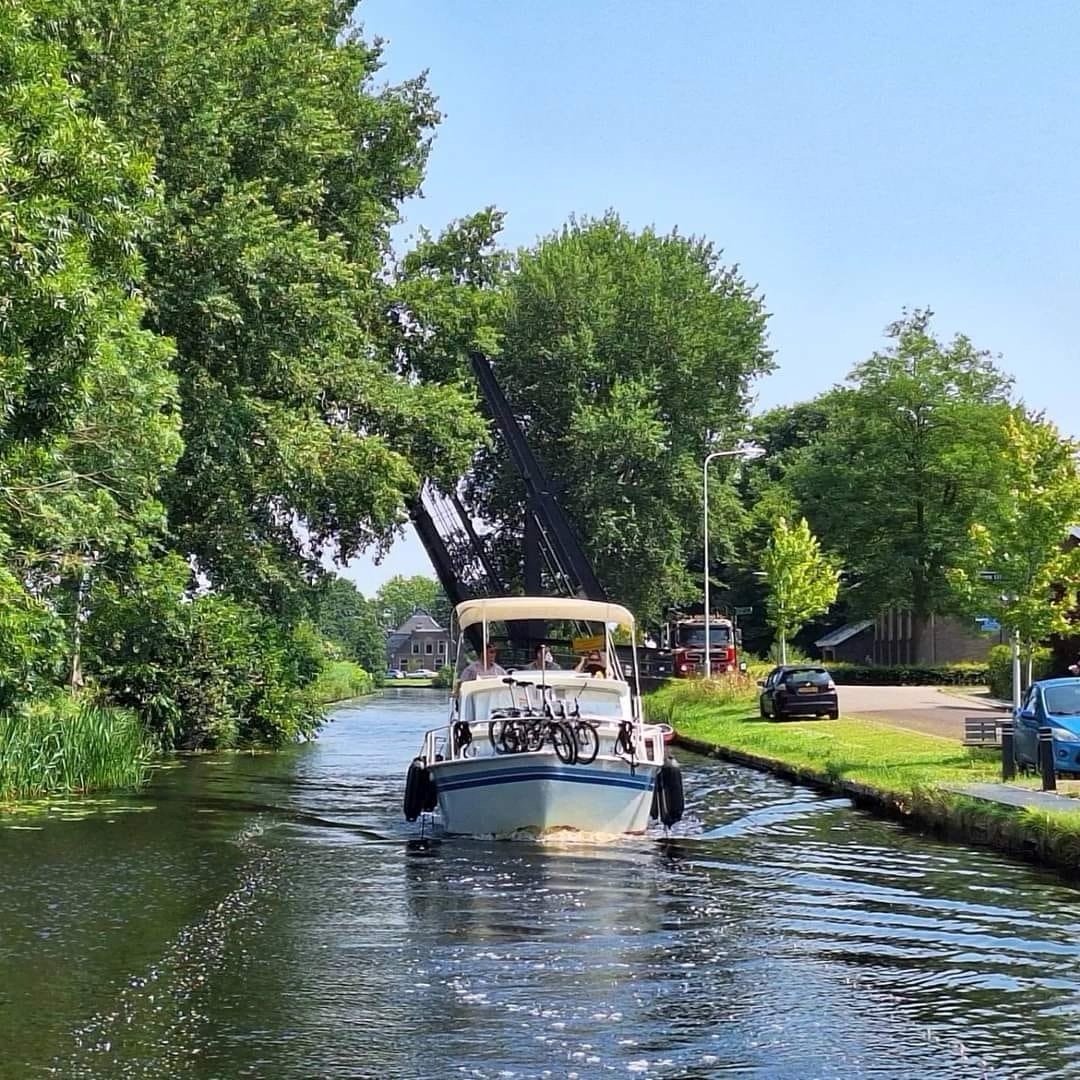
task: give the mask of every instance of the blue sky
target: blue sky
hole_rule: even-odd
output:
[[[505,244],[530,244],[570,216],[616,210],[635,229],[649,225],[709,237],[766,298],[778,370],[756,387],[761,407],[807,399],[828,388],[882,343],[881,330],[907,306],[932,306],[939,334],[961,331],[1000,357],[1025,402],[1046,412],[1067,434],[1080,435],[1080,337],[1076,328],[1080,279],[1080,4],[1060,2],[800,2],[602,2],[598,0],[364,0],[357,13],[366,35],[387,38],[385,78],[393,83],[426,69],[445,116],[435,139],[423,198],[407,205],[402,241],[422,225],[437,231],[452,219],[492,203],[506,212]],[[348,574],[368,593],[392,573],[430,572],[421,548],[412,540],[399,544],[380,568],[360,559]]]

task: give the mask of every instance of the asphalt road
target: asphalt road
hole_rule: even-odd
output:
[[[962,741],[964,736],[964,716],[1005,715],[1002,711],[978,700],[931,687],[869,686],[839,686],[838,690],[841,714],[852,714],[900,728]]]

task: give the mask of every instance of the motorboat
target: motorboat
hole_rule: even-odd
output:
[[[627,626],[634,641],[634,617],[625,607],[609,602],[557,597],[498,597],[465,601],[455,609],[459,643],[455,671],[460,671],[466,630],[480,626],[481,656],[486,654],[493,624],[556,623],[594,629],[591,639],[603,661],[590,672],[545,667],[488,674],[482,667],[477,677],[456,684],[447,725],[428,731],[407,775],[403,810],[410,821],[437,810],[444,833],[480,836],[544,836],[565,832],[602,836],[644,833],[651,815],[669,826],[683,815],[683,790],[678,766],[665,750],[665,730],[643,721],[635,646],[625,667],[614,649],[613,628]]]

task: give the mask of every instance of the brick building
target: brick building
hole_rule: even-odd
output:
[[[408,671],[422,669],[437,670],[451,661],[449,632],[438,624],[428,612],[418,607],[405,622],[387,635],[387,668]]]

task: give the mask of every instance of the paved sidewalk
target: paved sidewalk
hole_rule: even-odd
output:
[[[964,736],[964,718],[970,716],[998,717],[1001,711],[988,703],[993,700],[947,692],[937,687],[871,686],[840,686],[838,690],[841,713],[859,716],[901,729],[963,742]]]
[[[1074,798],[1053,792],[1044,792],[1001,783],[978,783],[976,784],[950,784],[940,785],[943,790],[1006,806],[1047,810],[1067,810],[1080,813],[1080,799]]]

